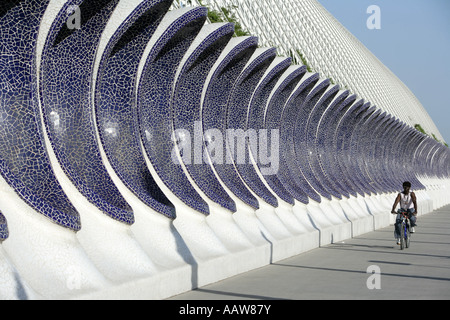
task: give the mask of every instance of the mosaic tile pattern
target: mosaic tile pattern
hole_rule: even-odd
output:
[[[311,160],[315,154],[314,149],[315,141],[315,137],[317,133],[317,125],[324,110],[338,92],[338,86],[332,86],[329,80],[319,81],[315,87],[310,92],[301,106],[296,116],[296,122],[293,134],[294,140],[295,154],[301,171],[311,186],[322,196],[331,200],[332,194],[337,198],[341,198],[341,194],[335,190],[332,185],[328,185],[326,180],[320,175],[315,175],[311,165]]]
[[[314,142],[312,145],[313,150],[309,161],[314,174],[330,187],[332,186],[338,193],[348,198],[350,194],[346,185],[345,179],[340,172],[336,172],[333,170],[332,161],[334,152],[333,145],[333,138],[337,123],[345,112],[355,100],[355,96],[349,96],[349,90],[338,93],[336,97],[331,103],[322,113],[317,127],[317,131]]]
[[[190,183],[180,165],[171,160],[175,142],[172,138],[173,129],[172,124],[173,115],[171,111],[170,104],[174,80],[177,69],[184,55],[206,20],[207,8],[198,7],[186,11],[174,21],[161,33],[148,55],[144,57],[145,61],[145,67],[139,79],[137,91],[137,104],[141,139],[147,155],[158,175],[171,191],[188,206],[204,214],[209,214],[209,207]]]
[[[426,132],[433,132],[441,142],[442,137],[426,110],[412,92],[353,35],[329,13],[318,0],[261,0],[257,1],[247,0],[208,0],[201,3],[208,3],[217,10],[221,7],[232,7],[231,11],[238,19],[243,28],[258,36],[262,46],[275,46],[280,54],[284,56],[293,56],[301,64],[302,58],[306,60],[310,68],[324,77],[330,77],[337,83],[392,115],[401,119],[410,126],[420,123]],[[200,2],[197,0],[174,0],[179,3]],[[363,6],[360,14],[365,14]]]
[[[262,130],[266,130],[264,118],[265,118],[266,108],[270,95],[272,91],[281,77],[286,71],[291,64],[291,58],[276,58],[273,62],[256,88],[249,104],[248,113],[246,117],[246,129],[252,128],[257,131]],[[276,174],[272,174],[268,175],[262,175],[274,193],[283,200],[289,204],[294,205],[294,199],[290,193],[286,189]],[[260,151],[258,143],[256,149],[249,149],[254,159],[257,159]],[[260,171],[265,167],[260,160],[255,163]],[[268,144],[271,140],[270,131],[268,131],[267,136]]]
[[[206,215],[211,212],[206,200],[211,200],[231,212],[237,211],[233,195],[256,210],[262,200],[276,208],[279,198],[290,204],[354,196],[364,196],[396,191],[403,180],[412,181],[415,190],[424,189],[417,173],[440,178],[450,177],[450,150],[377,106],[332,83],[318,74],[306,72],[306,66],[293,65],[290,58],[276,57],[276,48],[258,48],[259,40],[256,36],[232,38],[233,24],[205,25],[207,9],[200,6],[169,11],[171,0],[144,0],[118,25],[102,52],[97,52],[102,34],[120,0],[70,0],[65,2],[51,25],[43,50],[40,69],[36,70],[34,55],[39,24],[50,1],[6,0],[0,7],[0,168],[2,176],[24,201],[39,213],[60,225],[76,231],[81,228],[80,217],[56,180],[46,148],[51,147],[64,172],[83,195],[108,216],[126,224],[134,223],[134,215],[126,200],[121,195],[104,166],[99,143],[117,176],[142,202],[169,219],[176,219],[175,206],[163,192],[159,181],[187,206]],[[240,163],[225,149],[223,162],[204,162],[203,152],[214,159],[210,149],[209,130],[219,130],[223,135],[227,129],[267,130],[267,141],[272,141],[271,130],[280,130],[279,169],[271,174],[262,174],[264,165],[247,161],[250,155],[257,160],[261,146],[251,150],[244,142],[245,163]],[[68,28],[67,20],[76,5],[82,11],[80,28]],[[188,154],[182,146],[190,134],[192,143],[200,146],[200,155]],[[5,217],[0,212],[0,239],[4,240],[8,234]],[[98,72],[94,80],[94,62],[100,56]],[[48,136],[51,145],[45,146],[44,133]],[[158,177],[152,176],[147,159]],[[198,128],[201,137],[194,137]],[[40,126],[42,112],[44,127]],[[405,165],[405,158],[412,159]],[[174,158],[182,161],[182,167]]]
[[[391,188],[390,182],[386,180],[385,173],[386,168],[377,160],[379,158],[385,147],[386,146],[378,146],[378,141],[385,132],[386,126],[394,120],[387,117],[385,113],[381,114],[377,113],[377,115],[373,114],[372,118],[376,120],[376,124],[374,128],[373,134],[366,138],[366,143],[372,144],[379,148],[374,148],[366,151],[369,153],[365,156],[370,159],[371,163],[370,168],[366,168],[369,170],[369,174],[372,178],[371,183],[375,184],[379,189],[383,190],[387,190]]]
[[[341,174],[345,179],[348,190],[350,193],[354,192],[364,197],[364,191],[353,181],[353,177],[349,173],[346,166],[342,162],[342,158],[346,156],[344,145],[345,139],[349,137],[351,133],[350,129],[351,125],[349,122],[353,119],[356,114],[362,110],[363,110],[364,102],[362,99],[355,101],[340,120],[338,124],[334,133],[333,142],[335,153],[333,158],[332,165],[337,171],[341,172]]]
[[[41,79],[40,84],[41,104],[47,131],[55,154],[63,169],[72,182],[84,196],[106,214],[119,221],[129,224],[134,222],[133,212],[110,178],[102,162],[95,132],[91,107],[90,86],[93,64],[100,35],[106,24],[118,1],[89,1],[70,1],[65,4],[53,23],[43,52],[40,71]],[[79,5],[81,12],[93,12],[92,17],[82,19],[81,28],[72,32],[67,32],[67,13],[70,5]]]
[[[279,88],[277,88],[278,96],[274,95],[275,100],[271,101],[268,108],[266,116],[266,124],[268,128],[279,128],[280,132],[280,142],[283,146],[280,151],[280,168],[278,176],[285,186],[295,199],[303,203],[309,203],[309,198],[319,202],[321,201],[320,197],[310,185],[303,174],[298,165],[295,152],[294,138],[293,133],[296,125],[295,121],[297,112],[301,107],[304,100],[319,78],[319,74],[305,74],[306,68],[302,67],[287,77]]]
[[[237,43],[231,43],[231,47],[221,59],[213,71],[213,73],[207,85],[205,96],[202,107],[202,121],[204,134],[209,130],[217,129],[221,132],[226,132],[226,114],[227,102],[233,88],[234,83],[255,50],[257,46],[257,37],[248,37]],[[255,209],[259,209],[259,202],[251,193],[242,181],[232,165],[227,164],[227,161],[232,161],[232,157],[228,152],[224,152],[224,161],[213,162],[213,166],[223,183],[240,199]],[[211,156],[207,147],[206,152]]]
[[[158,186],[146,165],[140,146],[136,105],[136,97],[134,93],[137,71],[141,57],[148,42],[169,8],[171,1],[161,0],[143,1],[119,27],[109,41],[102,56],[96,81],[95,102],[95,114],[99,137],[111,165],[124,184],[142,201],[156,211],[170,218],[175,218],[175,208]]]
[[[322,196],[331,200],[331,195],[328,189],[327,191],[313,174],[308,162],[308,157],[312,154],[312,150],[308,150],[308,139],[311,139],[310,134],[314,134],[314,128],[309,127],[309,118],[314,107],[331,84],[328,79],[324,80],[319,80],[313,89],[308,94],[302,103],[297,113],[292,115],[296,119],[293,127],[294,129],[292,134],[295,153],[295,158],[297,161],[297,166],[303,174],[305,178],[314,190]]]
[[[350,177],[353,184],[358,186],[361,191],[361,195],[371,195],[372,191],[356,169],[353,165],[352,162],[353,157],[357,157],[358,156],[354,150],[352,150],[352,138],[354,135],[354,130],[358,124],[362,122],[365,116],[372,113],[376,110],[374,106],[371,106],[370,102],[368,102],[363,104],[361,108],[352,114],[348,119],[349,120],[347,123],[348,127],[345,132],[345,137],[343,140],[341,157],[339,157],[340,162],[342,167],[344,167]]]
[[[271,139],[270,130],[279,130],[280,134],[280,144],[284,144],[283,136],[283,132],[280,128],[280,118],[282,114],[282,110],[285,103],[297,84],[304,75],[306,71],[302,68],[296,67],[290,67],[286,69],[283,68],[284,72],[275,79],[274,82],[271,95],[266,102],[266,108],[260,113],[262,117],[259,121],[262,127],[268,131],[268,139]],[[301,201],[308,202],[308,197],[302,190],[297,188],[293,182],[289,177],[288,168],[285,160],[283,147],[280,150],[279,168],[276,175],[268,175],[264,176],[268,184],[279,194],[283,192],[283,189],[287,190],[291,198]],[[278,184],[282,187],[277,188]],[[248,122],[252,123],[253,119]]]
[[[276,48],[270,48],[268,49],[259,49],[252,57],[235,82],[228,101],[224,122],[226,123],[226,129],[241,130],[246,133],[254,132],[258,139],[254,145],[264,144],[265,146],[270,147],[272,141],[268,140],[262,141],[262,133],[257,131],[253,128],[247,126],[247,117],[250,100],[255,89],[264,73],[272,62],[276,55]],[[260,179],[251,162],[249,157],[250,146],[247,137],[244,142],[245,143],[244,152],[240,152],[236,149],[243,147],[238,145],[243,142],[235,141],[234,150],[230,150],[234,153],[233,159],[234,165],[239,175],[249,188],[260,198],[274,207],[278,207],[278,202],[275,196],[268,190]],[[259,152],[254,153],[257,162],[261,162],[258,158]],[[240,155],[243,159],[237,159]]]
[[[1,7],[0,23],[1,27],[0,36],[0,164],[0,172],[3,177],[22,199],[35,210],[60,225],[76,231],[80,229],[80,220],[79,215],[64,193],[53,172],[43,141],[38,107],[34,59],[34,53],[40,20],[49,1],[31,1],[11,1],[3,1]]]
[[[0,243],[8,238],[9,234],[7,223],[7,221],[3,214],[2,214],[0,210]]]
[[[231,24],[224,24],[208,32],[184,62],[175,83],[173,98],[171,105],[173,117],[173,129],[187,131],[191,137],[194,150],[201,151],[190,155],[189,159],[183,156],[182,161],[188,172],[197,185],[206,195],[211,200],[232,212],[236,212],[236,205],[215,176],[213,169],[203,158],[203,153],[205,149],[205,143],[202,137],[203,132],[201,124],[201,105],[202,91],[209,72],[230,40],[234,32],[234,26]]]
[[[358,165],[358,160],[362,157],[357,149],[357,145],[361,138],[359,134],[359,128],[364,127],[366,120],[376,113],[378,112],[375,106],[371,106],[366,112],[360,114],[360,117],[358,117],[352,130],[351,139],[347,142],[348,148],[348,152],[349,156],[347,157],[348,163],[352,170],[353,177],[354,177],[359,181],[361,185],[364,189],[367,194],[377,194],[373,186],[370,182],[364,175],[361,169]],[[365,127],[368,128],[368,126]],[[364,150],[361,151],[364,152]]]

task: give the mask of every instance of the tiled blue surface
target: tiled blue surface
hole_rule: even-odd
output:
[[[86,0],[84,1],[69,1],[65,4],[52,24],[44,49],[42,57],[40,87],[42,112],[48,133],[54,152],[64,171],[81,193],[92,203],[109,216],[119,221],[129,224],[134,223],[134,215],[129,205],[121,195],[112,181],[102,162],[95,132],[91,103],[90,89],[93,65],[100,36],[119,0],[102,1]],[[81,12],[89,12],[91,16],[82,15],[81,29],[67,32],[68,9],[70,5],[79,5]]]
[[[399,188],[394,185],[391,177],[388,176],[388,174],[394,174],[391,172],[392,168],[392,151],[391,149],[393,146],[395,139],[392,138],[392,133],[388,129],[396,120],[393,118],[385,115],[383,123],[380,129],[381,133],[380,135],[380,139],[374,142],[378,148],[375,148],[375,161],[376,169],[378,173],[378,177],[382,179],[384,188],[390,190],[394,189],[395,190]],[[382,141],[389,141],[389,146],[388,144],[380,143]],[[384,165],[382,159],[386,159],[386,160]]]
[[[6,218],[4,216],[0,210],[0,243],[8,238],[9,234],[8,229]]]
[[[396,163],[399,156],[398,150],[402,135],[402,128],[403,124],[396,119],[392,118],[393,121],[390,122],[386,130],[390,133],[390,138],[391,142],[386,147],[387,150],[389,150],[389,154],[385,154],[386,162],[390,164],[386,169],[387,171],[386,173],[391,175],[389,176],[392,185],[396,184],[398,185],[402,179],[401,176],[402,173],[399,171]]]
[[[202,107],[202,120],[204,133],[211,129],[226,133],[226,114],[227,102],[236,79],[255,50],[257,45],[257,37],[247,37],[229,50],[214,71],[212,77],[208,83]],[[225,150],[223,156],[223,161],[213,161],[214,168],[222,181],[236,196],[249,205],[256,209],[259,208],[258,200],[252,195],[241,179],[232,165],[227,164],[230,156]]]
[[[172,160],[172,151],[175,145],[172,140],[173,124],[173,116],[170,105],[175,74],[181,60],[206,20],[207,8],[197,7],[186,12],[174,21],[160,36],[146,58],[145,66],[141,76],[137,90],[137,104],[141,138],[147,155],[158,175],[167,187],[181,200],[187,205],[205,214],[209,214],[209,207],[190,183],[181,166]]]
[[[233,24],[222,24],[201,33],[204,38],[184,57],[206,20],[207,9],[201,7],[177,10],[166,15],[172,0],[143,0],[114,32],[102,54],[96,79],[92,78],[100,38],[119,0],[71,0],[66,2],[51,25],[41,60],[39,88],[34,56],[40,21],[50,1],[4,0],[0,8],[0,173],[21,198],[35,210],[60,225],[76,231],[81,227],[79,215],[64,193],[53,173],[45,145],[40,116],[41,111],[51,146],[63,170],[84,196],[111,218],[130,224],[134,221],[133,212],[110,178],[101,158],[98,143],[102,145],[109,162],[119,178],[143,202],[166,217],[176,218],[175,209],[150,173],[145,160],[146,155],[161,181],[185,204],[204,214],[209,214],[209,206],[189,182],[190,177],[208,198],[231,212],[236,212],[236,204],[216,177],[238,198],[254,208],[260,208],[257,197],[275,207],[279,204],[275,195],[293,205],[295,200],[307,204],[311,199],[320,202],[322,198],[360,196],[397,191],[403,181],[410,180],[415,190],[424,188],[418,178],[418,174],[441,178],[450,176],[450,150],[385,112],[330,83],[329,79],[319,80],[319,74],[306,73],[306,67],[292,66],[289,58],[276,58],[276,48],[257,49],[257,37],[245,37],[232,40]],[[226,138],[227,129],[253,130],[259,135],[262,129],[267,130],[266,146],[272,142],[271,130],[279,130],[280,138],[278,171],[263,175],[264,166],[258,159],[261,140],[251,153],[271,190],[267,189],[249,158],[249,150],[245,148],[244,164],[224,150],[222,162],[204,162],[203,151],[210,152],[209,129],[217,130]],[[67,21],[73,5],[79,5],[81,14],[81,29],[68,29]],[[173,136],[180,129],[191,138],[191,154],[186,155],[183,136]],[[0,212],[0,242],[8,237],[7,221]],[[189,175],[172,158],[181,158]],[[160,23],[164,17],[171,17],[164,29]],[[147,43],[154,40],[153,45],[143,58]],[[195,153],[196,144],[200,145],[200,155]],[[140,62],[145,63],[138,77]]]
[[[416,141],[414,141],[414,138],[418,132],[414,130],[414,131],[403,123],[402,122],[398,139],[398,143],[395,147],[396,151],[396,159],[413,159],[411,155],[413,151],[410,147],[412,143],[416,146]],[[407,165],[407,162],[395,161],[395,167],[397,172],[398,179],[409,180],[414,186],[415,191],[424,187],[416,177],[416,174],[410,165]]]
[[[296,116],[301,109],[304,101],[319,79],[318,74],[307,74],[299,86],[292,91],[292,95],[286,101],[283,109],[273,109],[270,116],[277,121],[280,131],[280,139],[283,146],[280,151],[281,157],[279,175],[280,179],[296,199],[303,203],[308,203],[310,198],[318,202],[322,201],[320,195],[312,188],[303,172],[299,166],[295,148],[296,138],[294,135],[296,128]],[[265,120],[269,120],[269,112]]]
[[[315,176],[320,177],[320,180],[324,181],[329,187],[333,187],[340,194],[348,198],[350,194],[346,187],[344,179],[341,175],[341,172],[335,171],[333,166],[332,157],[334,156],[333,141],[333,137],[336,126],[345,111],[355,99],[354,98],[348,99],[349,95],[349,91],[347,90],[338,94],[329,106],[324,110],[321,113],[317,112],[318,115],[321,114],[317,127],[317,132],[312,145],[313,150],[309,161]]]
[[[282,146],[286,146],[286,140],[289,138],[281,126],[281,117],[283,113],[283,109],[286,102],[299,82],[303,77],[305,75],[306,69],[302,67],[293,68],[289,68],[284,72],[274,88],[270,99],[267,103],[267,106],[264,115],[264,128],[268,130],[268,139],[272,139],[269,134],[272,130],[279,130],[280,140],[280,145]],[[306,192],[291,178],[287,159],[286,158],[286,148],[280,147],[279,162],[279,168],[276,176],[272,175],[264,176],[269,185],[273,186],[275,191],[276,189],[279,195],[283,190],[276,187],[279,181],[285,190],[287,190],[292,198],[305,203],[309,202]],[[298,176],[299,180],[302,177]]]
[[[361,164],[362,170],[366,170],[369,183],[374,187],[377,192],[382,192],[389,189],[389,183],[386,183],[383,178],[385,174],[382,174],[383,169],[380,162],[374,159],[376,148],[369,148],[366,146],[376,146],[379,139],[379,136],[383,134],[383,129],[386,124],[385,124],[388,120],[385,113],[381,114],[379,110],[371,115],[363,128],[367,128],[367,132],[371,132],[371,134],[362,136],[359,140],[358,152],[364,152],[361,156],[363,163]],[[360,128],[360,135],[363,133]],[[378,147],[382,149],[382,146]]]
[[[285,58],[275,64],[264,77],[256,89],[250,102],[247,119],[247,128],[252,128],[255,130],[266,130],[264,118],[269,97],[277,82],[286,70],[291,64],[291,58]],[[271,175],[264,175],[264,178],[270,187],[277,195],[279,197],[286,202],[294,205],[294,197],[288,192],[279,179],[277,174],[273,174]],[[260,170],[266,168],[260,161],[257,161],[257,165]],[[254,152],[259,153],[259,144],[258,149]]]
[[[357,152],[352,147],[353,140],[355,130],[364,120],[366,116],[376,111],[376,108],[369,103],[371,102],[368,102],[363,105],[361,112],[354,114],[351,118],[349,123],[350,129],[347,134],[346,138],[343,142],[343,148],[345,156],[341,157],[341,162],[346,169],[350,176],[354,184],[358,185],[360,189],[368,195],[371,195],[373,192],[364,179],[361,175],[359,171],[353,163],[353,158],[358,156]]]
[[[262,141],[263,134],[255,128],[247,126],[247,117],[249,109],[249,104],[256,87],[264,73],[270,65],[276,55],[276,50],[272,48],[270,49],[265,49],[256,53],[256,57],[252,57],[249,64],[245,67],[237,79],[232,90],[227,104],[226,117],[225,121],[227,130],[241,130],[250,135],[254,134],[254,141],[252,147],[264,147],[260,144],[267,146],[270,151],[272,141]],[[250,143],[246,138],[244,152],[237,151],[242,147],[239,141],[235,141],[233,154],[234,165],[240,176],[246,184],[255,194],[266,202],[274,207],[278,207],[278,202],[275,196],[268,190],[260,179],[253,165],[250,161],[250,155],[249,153]],[[256,162],[262,162],[258,158],[259,152],[255,149]]]
[[[335,151],[334,164],[335,171],[341,172],[347,183],[347,186],[350,193],[355,192],[364,197],[364,191],[355,183],[353,178],[348,171],[346,166],[343,162],[342,158],[347,156],[346,152],[344,148],[344,142],[351,137],[352,120],[354,119],[355,115],[359,113],[363,110],[367,109],[367,106],[364,105],[364,101],[360,99],[354,102],[341,119],[338,125],[334,134],[333,142]]]
[[[360,163],[363,156],[363,153],[367,152],[368,145],[360,144],[362,137],[361,132],[361,128],[365,128],[370,131],[370,123],[367,122],[372,118],[376,116],[379,112],[374,105],[370,110],[362,114],[355,124],[353,130],[350,140],[348,144],[350,157],[348,157],[349,163],[352,169],[353,175],[356,176],[361,184],[365,189],[367,193],[372,194],[376,194],[375,188],[365,173],[365,169],[360,167]]]
[[[141,3],[116,31],[110,40],[103,54],[99,68],[96,84],[95,101],[95,110],[98,133],[105,152],[111,165],[124,184],[147,205],[158,212],[171,218],[175,217],[175,208],[160,189],[148,169],[142,153],[139,138],[136,99],[134,92],[137,71],[140,59],[150,38],[166,13],[172,1],[162,0],[149,0]]]
[[[308,157],[314,152],[308,148],[308,140],[312,140],[314,137],[315,129],[313,125],[309,128],[309,121],[312,111],[330,85],[331,85],[330,81],[327,79],[317,83],[303,100],[296,104],[299,106],[295,114],[288,118],[293,118],[295,122],[293,126],[292,141],[294,147],[295,161],[292,165],[302,172],[304,177],[314,190],[322,196],[331,200],[331,193],[321,184],[313,173],[308,162]],[[330,97],[337,93],[337,87],[331,91],[327,91],[331,93]]]
[[[56,179],[51,167],[49,159],[43,142],[37,98],[34,57],[37,36],[41,18],[49,1],[30,1],[13,2],[18,5],[5,6],[10,10],[1,12],[0,21],[1,29],[0,38],[0,172],[3,177],[21,198],[39,213],[49,218],[56,223],[74,230],[80,230],[80,218],[74,207],[69,201]]]
[[[322,94],[316,104],[314,101],[315,99],[310,96],[314,94],[312,91],[300,110],[299,114],[305,111],[309,114],[306,121],[306,125],[296,127],[296,130],[303,128],[304,142],[299,141],[295,141],[297,160],[302,164],[301,168],[304,173],[308,172],[307,176],[313,179],[309,180],[311,185],[325,197],[330,198],[332,194],[335,197],[340,199],[342,196],[341,194],[331,181],[327,179],[326,175],[321,174],[320,166],[318,159],[321,155],[317,155],[315,147],[317,144],[316,137],[318,136],[319,124],[322,116],[325,111],[338,93],[339,87],[335,85],[333,86],[327,85],[328,90]],[[307,161],[301,161],[302,159]]]
[[[192,148],[197,152],[191,155],[184,163],[187,170],[199,188],[213,201],[232,212],[236,212],[236,204],[226,192],[216,177],[210,165],[203,160],[204,144],[202,137],[203,131],[201,125],[201,98],[202,92],[208,73],[231,38],[234,32],[234,24],[226,24],[210,32],[199,45],[193,51],[186,60],[175,83],[173,100],[171,104],[173,119],[173,125],[174,129],[180,129],[188,131],[191,137],[193,144]]]

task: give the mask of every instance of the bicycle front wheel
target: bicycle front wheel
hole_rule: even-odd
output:
[[[410,246],[410,238],[411,236],[410,231],[410,227],[408,226],[406,226],[405,234],[406,242],[405,240],[406,248],[409,248]]]
[[[401,232],[400,230],[400,248],[402,251],[405,247],[405,224],[406,223],[402,222],[400,228]]]

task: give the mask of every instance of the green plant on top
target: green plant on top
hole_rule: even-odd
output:
[[[296,52],[299,57],[300,57],[302,64],[306,66],[308,72],[313,72],[311,67],[310,66],[307,62],[307,61],[304,56],[300,51],[299,49],[296,49]]]
[[[210,5],[203,4],[201,0],[198,1],[200,5],[208,8],[208,18],[209,22],[213,23],[228,22],[234,23],[235,30],[234,37],[245,36],[249,36],[250,32],[244,29],[235,14],[232,10],[238,8],[238,6],[234,5],[229,6],[220,8],[220,11],[212,8]]]

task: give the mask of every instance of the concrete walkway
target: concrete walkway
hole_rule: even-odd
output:
[[[259,269],[255,270],[170,298],[174,300],[182,299],[187,300],[218,299],[222,300],[319,299],[450,299],[450,204],[427,215],[418,217],[416,232],[412,237],[410,248],[401,251],[393,238],[393,226],[381,229],[350,239],[312,250],[303,254],[280,261]]]

